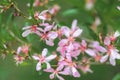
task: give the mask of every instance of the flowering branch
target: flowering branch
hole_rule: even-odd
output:
[[[42,12],[37,12],[39,11],[34,12],[33,16],[29,18],[31,21],[31,19],[35,21],[35,23],[34,24],[23,27],[22,30],[23,30],[22,37],[26,37],[31,34],[37,35],[40,39],[40,40],[44,41],[46,45],[47,45],[45,49],[44,47],[41,53],[42,54],[34,53],[32,56],[28,53],[30,53],[30,45],[24,44],[26,45],[20,46],[18,47],[14,55],[14,59],[15,59],[17,65],[22,63],[27,59],[32,59],[38,62],[36,66],[36,71],[39,71],[50,72],[50,79],[54,79],[56,75],[56,77],[60,80],[64,80],[65,79],[61,76],[59,75],[69,75],[75,77],[80,77],[81,75],[79,71],[80,70],[84,73],[90,72],[91,73],[93,72],[90,68],[91,65],[97,65],[105,63],[105,64],[109,64],[113,66],[117,65],[116,64],[116,59],[120,59],[120,51],[116,48],[116,44],[115,43],[120,35],[120,32],[116,31],[115,33],[109,34],[103,38],[103,36],[101,35],[99,35],[99,41],[95,41],[86,39],[81,39],[81,34],[85,31],[77,25],[78,21],[76,19],[72,21],[71,28],[70,28],[67,26],[62,26],[58,27],[57,25],[58,24],[53,21],[52,17],[55,16],[60,9],[61,8],[57,5],[56,5],[51,8],[47,10],[43,10]],[[7,10],[12,7],[21,15],[26,19],[28,19],[20,9],[16,6],[14,2],[11,2],[11,0],[9,0],[10,5],[5,7],[5,10]],[[33,7],[40,6],[44,5],[48,3],[48,0],[43,1],[35,0],[35,1],[32,6]],[[55,44],[55,40],[57,39],[58,40],[57,45],[57,49],[50,53],[49,52],[47,48],[47,47],[48,46],[53,47]],[[8,30],[11,36],[21,43],[23,44],[26,43],[17,37],[15,35],[11,30]],[[93,6],[94,1],[92,2],[88,0],[87,3],[86,7],[88,10],[92,8]],[[98,26],[100,23],[100,22],[97,16],[93,25],[94,27]],[[53,62],[51,65],[51,61]],[[46,65],[45,67],[43,66]]]

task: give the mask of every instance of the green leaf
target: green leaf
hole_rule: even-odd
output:
[[[77,14],[79,12],[78,9],[69,9],[65,11],[61,14],[64,16],[69,16]]]
[[[117,74],[117,76],[116,74],[112,80],[120,80],[120,73]]]

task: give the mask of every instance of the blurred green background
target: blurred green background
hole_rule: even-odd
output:
[[[117,30],[120,31],[120,11],[116,7],[120,5],[120,1],[118,0],[96,0],[94,6],[95,7],[90,10],[86,10],[85,7],[86,1],[84,0],[49,0],[49,2],[46,6],[37,8],[34,8],[34,10],[30,9],[25,5],[33,0],[13,0],[25,15],[27,16],[31,15],[29,14],[32,10],[33,12],[36,10],[43,11],[41,10],[47,9],[55,4],[59,5],[61,7],[60,12],[56,15],[54,19],[60,26],[65,25],[71,26],[71,21],[72,23],[73,19],[77,19],[78,21],[78,25],[83,29],[83,33],[81,37],[84,38],[93,40],[97,40],[98,33],[102,33],[104,37],[107,33],[113,32]],[[42,48],[46,46],[44,43],[40,42],[39,37],[34,35],[30,35],[26,38],[23,38],[21,35],[23,31],[22,32],[22,28],[23,26],[31,24],[30,21],[25,20],[23,17],[18,17],[20,16],[14,17],[13,16],[14,8],[13,10],[12,8],[1,14],[0,15],[0,54],[7,54],[6,58],[3,60],[1,56],[0,61],[0,80],[50,80],[49,77],[49,73],[45,73],[39,74],[35,69],[36,65],[37,64],[32,61],[26,61],[25,63],[18,66],[16,66],[16,65],[11,52],[8,51],[15,50],[16,50],[18,46],[19,46],[25,42],[32,45],[31,49],[32,49],[30,53],[33,54],[33,52],[41,52]],[[110,65],[92,65],[91,68],[92,69],[94,73],[90,73],[84,74],[81,73],[81,77],[79,78],[74,78],[70,76],[64,76],[65,78],[65,80],[120,80],[120,63],[118,60],[118,65],[114,67]],[[91,26],[94,23],[95,19],[96,16],[100,18],[101,22],[101,24],[96,28],[98,29],[93,30]],[[8,1],[6,0],[0,0],[0,4],[1,3],[4,1]],[[3,45],[6,45],[7,47],[6,49]],[[53,49],[49,47],[49,51]],[[56,47],[53,48],[56,49]]]

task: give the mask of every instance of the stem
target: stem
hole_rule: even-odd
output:
[[[25,43],[25,42],[21,40],[21,39],[16,36],[15,35],[11,30],[8,30],[8,31],[12,37],[14,37],[17,41],[21,43]]]
[[[13,5],[13,8],[18,12],[25,18],[28,19],[27,15],[26,17],[25,14],[15,5],[12,1]]]

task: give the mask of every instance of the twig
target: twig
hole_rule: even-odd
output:
[[[11,36],[15,38],[15,39],[21,43],[25,43],[25,42],[21,40],[21,39],[16,36],[15,35],[11,30],[8,30]]]

